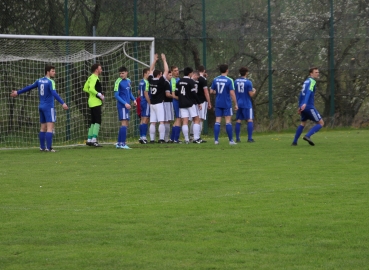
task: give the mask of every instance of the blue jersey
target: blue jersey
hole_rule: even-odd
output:
[[[213,81],[211,88],[211,89],[216,91],[216,95],[215,106],[217,108],[232,108],[232,103],[230,95],[230,91],[235,89],[234,88],[234,84],[232,79],[226,76],[220,76],[216,77]]]
[[[300,107],[304,104],[306,104],[306,107],[307,109],[314,108],[314,99],[316,87],[316,81],[312,78],[310,77],[306,79],[303,85],[303,87],[299,97],[299,107]]]
[[[125,105],[126,103],[130,104],[130,100],[134,101],[135,99],[131,91],[131,83],[130,79],[122,79],[120,78],[116,80],[114,89],[114,93],[115,97],[117,100],[117,108],[121,108],[126,106]]]
[[[147,103],[147,101],[144,94],[145,91],[148,92],[150,98],[149,83],[147,80],[143,79],[142,79],[139,84],[139,86],[138,90],[140,90],[141,102],[141,104],[143,104]]]
[[[43,77],[35,81],[35,83],[24,88],[18,91],[18,95],[31,90],[37,87],[38,88],[39,102],[39,108],[54,108],[54,98],[56,98],[60,104],[64,104],[64,102],[59,96],[56,91],[55,86],[55,82],[51,79],[47,77]]]
[[[234,81],[235,87],[235,91],[238,107],[239,108],[246,108],[251,109],[252,105],[251,98],[249,94],[253,89],[252,82],[244,77],[240,77],[242,78],[239,78]]]

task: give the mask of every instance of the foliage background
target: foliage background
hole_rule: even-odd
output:
[[[69,35],[92,36],[93,25],[98,36],[135,36],[134,25],[135,10],[137,17],[137,36],[152,36],[156,38],[156,51],[166,53],[170,65],[177,65],[181,69],[188,65],[195,67],[205,62],[209,77],[209,83],[218,74],[217,65],[223,63],[230,64],[230,77],[237,77],[239,67],[246,66],[251,70],[250,75],[257,92],[254,102],[257,130],[294,128],[298,123],[299,118],[296,112],[297,97],[303,82],[307,76],[309,67],[316,66],[320,68],[321,74],[316,102],[317,107],[329,126],[363,126],[368,124],[368,64],[366,60],[369,53],[368,41],[369,25],[369,0],[334,0],[334,35],[330,35],[330,1],[313,0],[309,1],[270,0],[271,15],[273,118],[268,117],[268,0],[227,1],[213,0],[154,0],[150,1],[94,0],[83,0],[53,1],[49,0],[19,1],[4,0],[0,4],[0,33],[11,34],[66,35],[65,18],[68,14],[68,27]],[[334,115],[330,115],[331,94],[330,77],[334,73]],[[203,37],[203,19],[206,23],[206,38]],[[330,54],[334,55],[334,66],[329,64]],[[203,55],[202,46],[206,39],[206,56]],[[209,125],[212,125],[213,115],[209,112]],[[334,40],[333,52],[329,47]],[[203,2],[205,6],[205,12],[203,17]],[[65,2],[68,8],[66,13]]]

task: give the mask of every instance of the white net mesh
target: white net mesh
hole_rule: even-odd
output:
[[[113,88],[115,80],[119,77],[118,68],[122,66],[127,67],[132,84],[133,95],[137,97],[137,87],[142,75],[142,69],[148,66],[150,62],[151,41],[112,41],[98,40],[94,41],[84,40],[50,40],[12,39],[0,37],[0,148],[29,147],[38,145],[39,120],[38,105],[38,94],[36,89],[18,96],[17,98],[10,98],[11,90],[18,90],[33,83],[44,75],[44,68],[46,64],[52,64],[56,69],[55,83],[57,92],[71,109],[64,111],[56,100],[55,105],[57,115],[57,121],[55,125],[54,145],[65,145],[82,144],[87,138],[87,133],[90,116],[90,111],[87,104],[88,96],[82,89],[84,84],[90,73],[91,66],[96,62],[102,64],[103,72],[100,78],[105,96],[105,100],[102,108],[103,114],[102,123],[99,135],[99,142],[108,143],[116,141],[119,125]],[[131,119],[128,131],[128,139],[131,140],[138,135],[139,120],[134,107],[131,111]]]

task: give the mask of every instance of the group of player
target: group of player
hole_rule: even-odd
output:
[[[143,69],[143,77],[139,84],[139,103],[141,112],[140,133],[140,144],[155,143],[156,131],[156,126],[158,122],[159,143],[183,143],[179,140],[181,129],[186,145],[191,142],[199,144],[207,142],[201,138],[203,123],[207,116],[207,110],[213,108],[209,94],[215,94],[215,106],[214,143],[219,145],[219,138],[221,119],[225,119],[227,133],[230,145],[236,145],[240,140],[241,124],[244,119],[247,123],[248,142],[253,143],[253,121],[254,117],[251,99],[256,92],[247,76],[249,71],[245,66],[239,69],[240,77],[233,81],[228,75],[228,65],[224,64],[219,66],[220,75],[213,79],[210,89],[208,87],[205,68],[201,66],[194,70],[190,67],[184,67],[183,72],[184,76],[180,79],[178,66],[173,66],[169,69],[165,55],[161,54],[164,71],[154,69],[159,58],[156,53],[154,59],[149,68]],[[56,99],[66,111],[68,107],[55,90],[55,83],[52,79],[55,75],[55,67],[48,65],[45,69],[45,76],[37,80],[31,85],[17,91],[13,90],[10,96],[14,97],[38,87],[40,121],[41,125],[39,134],[40,146],[40,151],[55,152],[52,146],[53,129],[56,118],[54,107],[54,99]],[[309,137],[321,129],[324,124],[323,120],[314,106],[314,96],[316,88],[316,79],[320,77],[318,68],[314,67],[309,70],[309,77],[305,82],[299,98],[298,112],[301,116],[301,123],[297,130],[292,145],[295,147],[308,119],[317,123],[303,138],[311,145],[315,145]],[[128,71],[125,66],[118,69],[119,77],[114,84],[114,94],[117,104],[118,118],[121,124],[119,128],[116,149],[132,149],[126,144],[127,132],[130,116],[131,104],[137,107],[137,102],[132,93],[131,82],[128,76]],[[101,124],[102,117],[102,104],[105,99],[99,77],[102,72],[101,64],[94,64],[91,68],[91,75],[84,84],[83,91],[89,94],[88,103],[91,113],[91,122],[88,132],[86,145],[94,147],[101,147],[97,140]],[[235,141],[233,139],[233,129],[231,119],[233,112],[233,107],[236,112]],[[146,137],[150,123],[149,133],[150,141]],[[170,131],[171,121],[173,126]]]
[[[207,110],[212,108],[210,94],[215,94],[215,110],[216,122],[214,128],[214,143],[219,144],[220,123],[223,117],[225,118],[227,132],[230,146],[240,143],[241,121],[245,119],[248,123],[248,142],[255,142],[252,138],[253,126],[253,114],[251,98],[256,92],[252,85],[251,81],[247,79],[248,70],[245,66],[239,70],[241,77],[234,82],[228,76],[228,66],[224,64],[219,66],[220,75],[214,79],[209,92],[205,69],[202,65],[195,70],[187,66],[183,70],[183,77],[179,78],[179,70],[177,66],[168,66],[165,55],[161,53],[161,59],[163,63],[164,71],[154,69],[160,57],[156,54],[149,68],[143,69],[143,78],[140,82],[138,91],[141,116],[139,141],[141,144],[156,143],[156,127],[157,123],[159,136],[158,143],[183,143],[179,139],[182,130],[185,145],[191,142],[199,144],[207,142],[201,138],[202,127],[207,115]],[[119,71],[121,78],[117,80],[114,91],[117,102],[118,115],[122,125],[118,133],[123,132],[122,136],[118,135],[117,148],[129,149],[125,141],[131,106],[129,104],[138,105],[133,96],[126,70],[123,66]],[[236,141],[233,140],[233,132],[231,118],[233,113],[232,101],[237,112],[236,137]],[[150,140],[146,139],[148,131]]]

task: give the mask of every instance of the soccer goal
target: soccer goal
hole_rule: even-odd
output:
[[[116,141],[119,124],[114,95],[114,82],[119,77],[118,68],[122,66],[127,67],[132,84],[133,95],[137,97],[138,84],[142,76],[142,69],[148,67],[154,58],[154,38],[148,37],[94,37],[58,36],[4,35],[0,35],[0,148],[38,147],[39,118],[38,107],[38,93],[36,89],[21,95],[16,98],[10,98],[11,90],[18,90],[33,83],[39,78],[44,77],[44,68],[46,64],[52,64],[56,69],[55,82],[57,91],[70,108],[68,111],[64,111],[59,103],[55,101],[57,120],[55,127],[54,142],[55,146],[83,144],[86,139],[90,116],[90,112],[87,104],[88,96],[82,89],[84,84],[90,73],[90,68],[95,62],[102,65],[103,72],[100,78],[105,96],[105,100],[102,108],[103,114],[102,124],[99,136],[99,142],[106,143],[112,143]],[[138,135],[139,118],[134,107],[131,111],[130,125],[127,136],[132,139]]]

